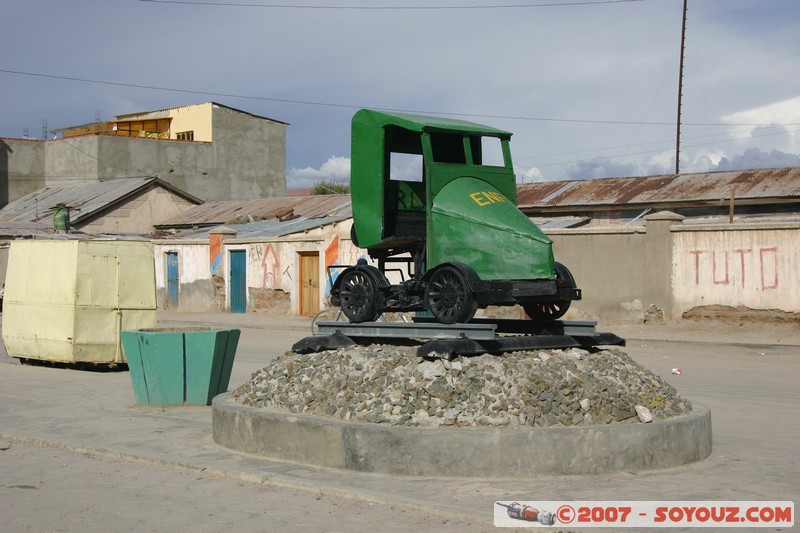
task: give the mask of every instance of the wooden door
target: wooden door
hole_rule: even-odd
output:
[[[300,274],[300,283],[299,314],[303,316],[312,316],[319,312],[319,257],[318,253],[301,253],[299,256],[300,266],[299,270]]]

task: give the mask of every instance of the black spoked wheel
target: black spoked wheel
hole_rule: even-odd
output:
[[[539,322],[547,322],[556,320],[565,315],[571,304],[571,300],[553,300],[555,301],[537,302],[531,302],[523,304],[523,308],[528,316],[533,320]],[[562,263],[555,262],[555,272],[556,280],[567,280],[571,289],[576,287],[575,281],[570,271]]]
[[[344,274],[340,285],[339,292],[340,307],[347,318],[356,323],[373,321],[377,319],[380,314],[379,304],[380,296],[377,286],[370,276],[360,270],[353,270]]]
[[[439,322],[448,324],[469,322],[473,317],[477,309],[477,303],[467,282],[462,273],[454,267],[445,266],[435,272],[430,279],[425,290],[425,300],[431,312]]]

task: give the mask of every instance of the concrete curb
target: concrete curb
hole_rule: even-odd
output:
[[[702,460],[710,455],[712,448],[711,416],[708,407],[696,405],[690,415],[652,423],[565,428],[499,429],[408,428],[375,424],[355,423],[244,406],[234,402],[229,393],[214,397],[212,405],[212,437],[217,444],[236,451],[288,461],[331,468],[397,475],[463,477],[495,477],[579,474],[595,474],[668,468]]]

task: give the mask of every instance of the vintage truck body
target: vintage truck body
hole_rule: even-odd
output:
[[[510,132],[460,120],[406,114],[361,110],[352,118],[351,189],[354,222],[352,240],[378,262],[378,267],[357,264],[342,271],[331,288],[333,300],[353,322],[373,321],[383,311],[430,311],[439,322],[448,323],[469,321],[480,306],[521,304],[532,319],[553,320],[563,315],[571,301],[581,297],[567,268],[554,261],[551,240],[516,207],[516,183],[510,154]],[[408,265],[409,277],[392,285],[386,276],[387,266],[397,262]]]

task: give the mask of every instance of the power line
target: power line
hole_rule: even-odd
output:
[[[480,10],[503,9],[522,9],[552,7],[568,7],[594,5],[640,2],[644,0],[591,0],[522,4],[486,5],[461,5],[447,6],[443,5],[425,6],[402,6],[398,5],[386,6],[362,5],[332,6],[304,4],[272,4],[228,2],[206,2],[190,0],[140,0],[141,2],[200,6],[225,7],[240,7],[280,9],[317,10],[350,10],[373,11],[424,10],[428,11],[439,10]]]
[[[161,91],[208,96],[274,102],[278,103],[351,109],[360,109],[366,107],[380,111],[435,115],[444,115],[458,117],[504,120],[516,120],[561,123],[609,125],[635,125],[664,126],[675,127],[675,122],[652,122],[617,120],[576,119],[511,115],[503,115],[468,113],[459,113],[440,111],[419,110],[361,105],[305,100],[299,100],[236,94],[164,87],[150,85],[116,82],[50,74],[36,73],[5,69],[0,69],[0,73],[28,76],[130,88]],[[800,123],[683,123],[684,126],[718,126],[722,127],[739,126],[757,127],[762,126],[796,126]]]
[[[647,150],[637,152],[605,156],[599,156],[590,158],[541,164],[532,164],[531,166],[538,168],[558,166],[595,161],[615,159],[624,159],[632,156],[659,153],[667,151],[670,148],[661,148],[663,149]],[[684,145],[689,148],[695,148],[705,146],[711,146],[744,140],[752,136],[747,137],[733,138],[726,140],[699,143]],[[800,129],[757,135],[753,135],[752,137],[763,137],[800,132]],[[531,159],[531,157],[524,157],[522,158],[514,158],[514,162],[522,159]],[[651,143],[643,143],[642,146],[649,144],[657,144],[656,141]],[[599,149],[597,150],[585,150],[583,152],[603,150],[605,149]],[[664,140],[664,143],[671,141]]]

